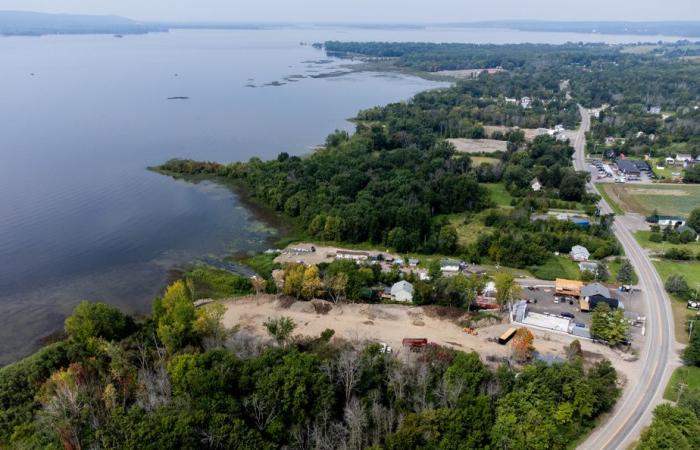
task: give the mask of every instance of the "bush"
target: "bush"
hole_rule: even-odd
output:
[[[649,237],[649,241],[657,243],[661,243],[663,240],[663,236],[658,232],[652,232]]]
[[[675,294],[680,296],[684,296],[688,293],[689,287],[685,278],[681,275],[674,274],[674,275],[669,276],[665,284],[665,289],[670,293]]]
[[[135,325],[132,318],[124,314],[117,308],[101,303],[93,303],[85,301],[77,306],[71,315],[65,320],[65,330],[71,339],[81,342],[86,342],[92,338],[102,338],[109,341],[122,339],[134,331]]]

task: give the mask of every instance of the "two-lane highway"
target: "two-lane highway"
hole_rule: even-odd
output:
[[[616,220],[614,226],[615,234],[637,273],[642,296],[647,311],[646,332],[644,343],[639,355],[640,375],[638,379],[628,380],[622,395],[614,410],[579,448],[587,450],[602,450],[625,449],[638,438],[643,428],[650,423],[652,412],[656,405],[662,401],[663,392],[673,369],[678,363],[674,333],[674,324],[670,300],[665,291],[663,283],[647,254],[638,243],[632,234],[621,222]],[[575,149],[574,166],[579,171],[587,170],[585,158],[585,134],[590,128],[590,112],[581,107],[582,122],[573,143]],[[600,204],[601,213],[606,214],[613,211],[603,199]],[[595,184],[589,184],[589,191],[598,192]]]

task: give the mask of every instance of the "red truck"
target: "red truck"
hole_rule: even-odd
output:
[[[404,338],[402,341],[402,345],[409,348],[412,351],[419,351],[428,345],[428,340],[425,338]]]

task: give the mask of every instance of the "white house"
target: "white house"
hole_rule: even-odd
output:
[[[528,108],[531,106],[532,101],[530,97],[523,97],[520,103],[522,107],[523,108],[527,109]]]
[[[458,274],[461,270],[461,265],[459,261],[447,259],[446,260],[442,260],[440,264],[443,275]]]
[[[394,284],[391,289],[391,297],[393,301],[404,302],[412,303],[413,299],[414,289],[411,283],[403,280]]]
[[[648,112],[651,114],[655,114],[657,115],[661,113],[661,107],[658,106],[648,107]]]
[[[533,191],[538,192],[542,189],[542,186],[538,178],[534,178],[531,182],[530,186]]]
[[[585,247],[578,245],[572,247],[570,254],[571,258],[575,261],[580,262],[584,261],[588,261],[590,254],[588,250]]]

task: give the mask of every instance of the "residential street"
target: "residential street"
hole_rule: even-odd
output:
[[[621,220],[616,218],[614,226],[615,234],[639,276],[639,287],[648,312],[644,343],[640,352],[641,372],[637,382],[628,383],[615,409],[579,448],[588,450],[613,449],[625,449],[633,442],[638,439],[641,432],[651,421],[653,408],[662,401],[663,392],[674,368],[680,365],[674,333],[674,324],[670,301],[665,291],[663,283],[650,259]],[[585,151],[585,133],[590,127],[590,116],[588,110],[581,108],[582,124],[573,143],[575,148],[574,165],[577,170],[586,170]],[[603,199],[600,203],[601,214],[613,213],[610,207]],[[589,183],[589,190],[597,193],[595,185]]]

